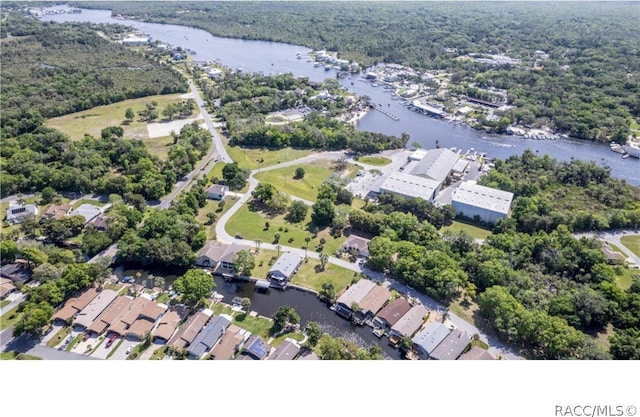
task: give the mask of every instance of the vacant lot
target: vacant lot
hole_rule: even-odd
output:
[[[631,235],[629,236],[623,236],[621,239],[621,243],[627,248],[635,254],[635,255],[640,256],[640,235]]]
[[[362,163],[365,164],[377,166],[384,166],[389,164],[392,162],[389,158],[378,156],[364,156],[359,158],[358,157],[357,161]]]
[[[278,164],[283,162],[290,161],[303,157],[315,152],[314,150],[304,149],[297,149],[287,148],[274,150],[266,148],[247,148],[236,146],[232,147],[226,146],[228,152],[233,161],[237,162],[240,167],[249,170],[254,170],[262,167],[266,167]]]
[[[458,221],[454,221],[452,225],[443,228],[442,230],[443,232],[448,230],[453,232],[464,231],[471,235],[475,239],[486,239],[492,233],[490,230],[484,229],[474,225]]]
[[[320,261],[312,258],[308,258],[302,264],[299,270],[294,276],[290,283],[317,290],[319,292],[322,288],[323,282],[330,282],[338,293],[348,286],[358,273],[332,264],[326,263],[324,271],[320,266]]]

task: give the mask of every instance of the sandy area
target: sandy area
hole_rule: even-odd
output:
[[[147,124],[147,130],[149,138],[156,138],[160,137],[169,136],[172,131],[179,133],[182,127],[195,121],[202,121],[203,119],[202,115],[195,118],[183,119],[166,122],[151,123]]]

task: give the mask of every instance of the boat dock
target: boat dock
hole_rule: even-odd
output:
[[[395,121],[399,121],[400,119],[399,117],[377,106],[372,105],[371,107],[380,112],[386,115]]]

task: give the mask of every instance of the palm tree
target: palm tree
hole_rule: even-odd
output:
[[[256,253],[258,253],[260,249],[261,243],[262,245],[262,240],[258,239],[257,238],[254,242],[256,246]]]
[[[278,256],[279,256],[280,251],[281,249],[281,245],[276,245],[276,248]]]
[[[329,259],[329,255],[325,253],[321,253],[323,254],[320,254],[320,258],[321,266],[322,270],[324,270],[327,263],[328,263]]]
[[[311,237],[307,236],[306,238],[305,236],[305,243],[306,241],[305,250],[305,259],[307,256],[307,252],[309,244],[310,240],[311,242]]]

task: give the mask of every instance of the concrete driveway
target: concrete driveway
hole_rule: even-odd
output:
[[[128,355],[126,353],[128,348],[131,347],[131,349],[135,348],[135,347],[143,342],[139,342],[141,341],[127,339],[125,338],[124,340],[113,354],[108,360],[126,360]]]
[[[103,359],[107,359],[107,355],[113,350],[117,347],[121,339],[117,338],[110,347],[106,347],[108,339],[109,339],[110,335],[105,335],[105,338],[91,356],[95,358]]]

